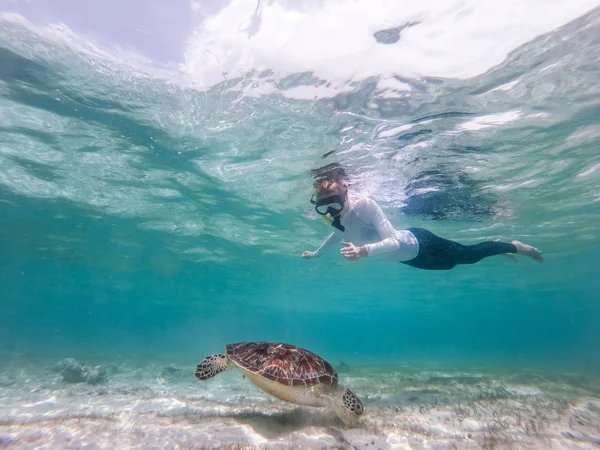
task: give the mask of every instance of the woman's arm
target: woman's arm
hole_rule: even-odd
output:
[[[327,252],[338,245],[341,240],[341,234],[334,231],[326,238],[318,249],[314,252],[304,252],[301,257],[309,258],[318,257]]]
[[[360,252],[362,256],[376,256],[381,255],[395,251],[399,249],[400,245],[397,239],[396,231],[391,223],[378,204],[371,199],[364,199],[360,201],[358,215],[361,221],[373,225],[376,229],[381,239],[380,241],[372,244],[367,244],[364,246],[365,250]]]

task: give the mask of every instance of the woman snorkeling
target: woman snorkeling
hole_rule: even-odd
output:
[[[536,248],[515,240],[510,243],[495,241],[487,241],[472,245],[465,245],[439,237],[424,228],[410,228],[402,230],[396,230],[376,202],[368,198],[351,201],[348,195],[348,188],[344,180],[342,169],[317,178],[314,185],[315,189],[311,202],[315,205],[316,212],[323,216],[334,229],[315,252],[306,251],[301,254],[302,258],[316,258],[342,244],[340,252],[347,260],[354,261],[360,258],[384,255],[388,258],[416,268],[430,270],[448,270],[460,264],[474,264],[487,257],[497,255],[503,255],[511,257],[515,254],[527,256],[539,262],[544,261],[541,252]]]

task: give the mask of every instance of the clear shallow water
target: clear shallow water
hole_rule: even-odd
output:
[[[496,47],[507,56],[489,63],[463,61],[467,73],[446,52],[448,67],[418,66],[412,58],[394,79],[372,60],[347,81],[327,64],[289,74],[279,65],[269,72],[255,60],[257,70],[243,74],[223,60],[230,74],[224,83],[196,72],[193,53],[178,75],[111,55],[63,29],[39,29],[13,15],[0,19],[0,219],[2,311],[0,318],[0,353],[9,370],[35,362],[46,367],[67,356],[93,364],[178,364],[192,368],[206,354],[221,351],[225,343],[247,340],[277,340],[303,346],[331,360],[372,367],[409,363],[447,368],[484,366],[504,373],[527,368],[587,374],[593,378],[600,372],[598,280],[600,163],[599,16],[597,11],[538,30],[513,48]],[[303,250],[316,248],[329,231],[310,209],[311,169],[333,161],[346,165],[356,190],[377,200],[397,227],[420,226],[468,244],[483,239],[520,239],[541,248],[547,260],[541,265],[521,259],[517,265],[502,257],[443,273],[428,273],[370,258],[351,265],[335,255],[310,262],[299,258]],[[419,24],[402,31],[399,43],[414,47]],[[187,389],[213,389],[218,383],[203,388],[192,382]],[[240,404],[258,411],[254,400]],[[22,406],[19,396],[5,404]]]

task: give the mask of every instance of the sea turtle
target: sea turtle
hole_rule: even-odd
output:
[[[261,389],[281,400],[301,405],[331,408],[346,425],[355,425],[364,410],[361,400],[349,389],[338,384],[338,374],[328,362],[308,350],[284,343],[260,342],[243,342],[226,345],[226,354],[218,354],[207,356],[197,365],[195,376],[200,380],[207,380],[226,370],[237,366],[244,376]]]

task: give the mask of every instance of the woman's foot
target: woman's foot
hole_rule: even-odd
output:
[[[500,255],[507,257],[507,258],[511,259],[514,263],[518,262],[517,259],[516,255],[511,253],[504,253]],[[501,242],[501,239],[497,238],[499,239],[495,239],[495,242]]]
[[[516,240],[513,240],[512,243],[517,249],[517,254],[519,254],[530,257],[535,260],[539,262],[543,262],[543,258],[541,252],[536,248],[532,246],[528,245]]]

